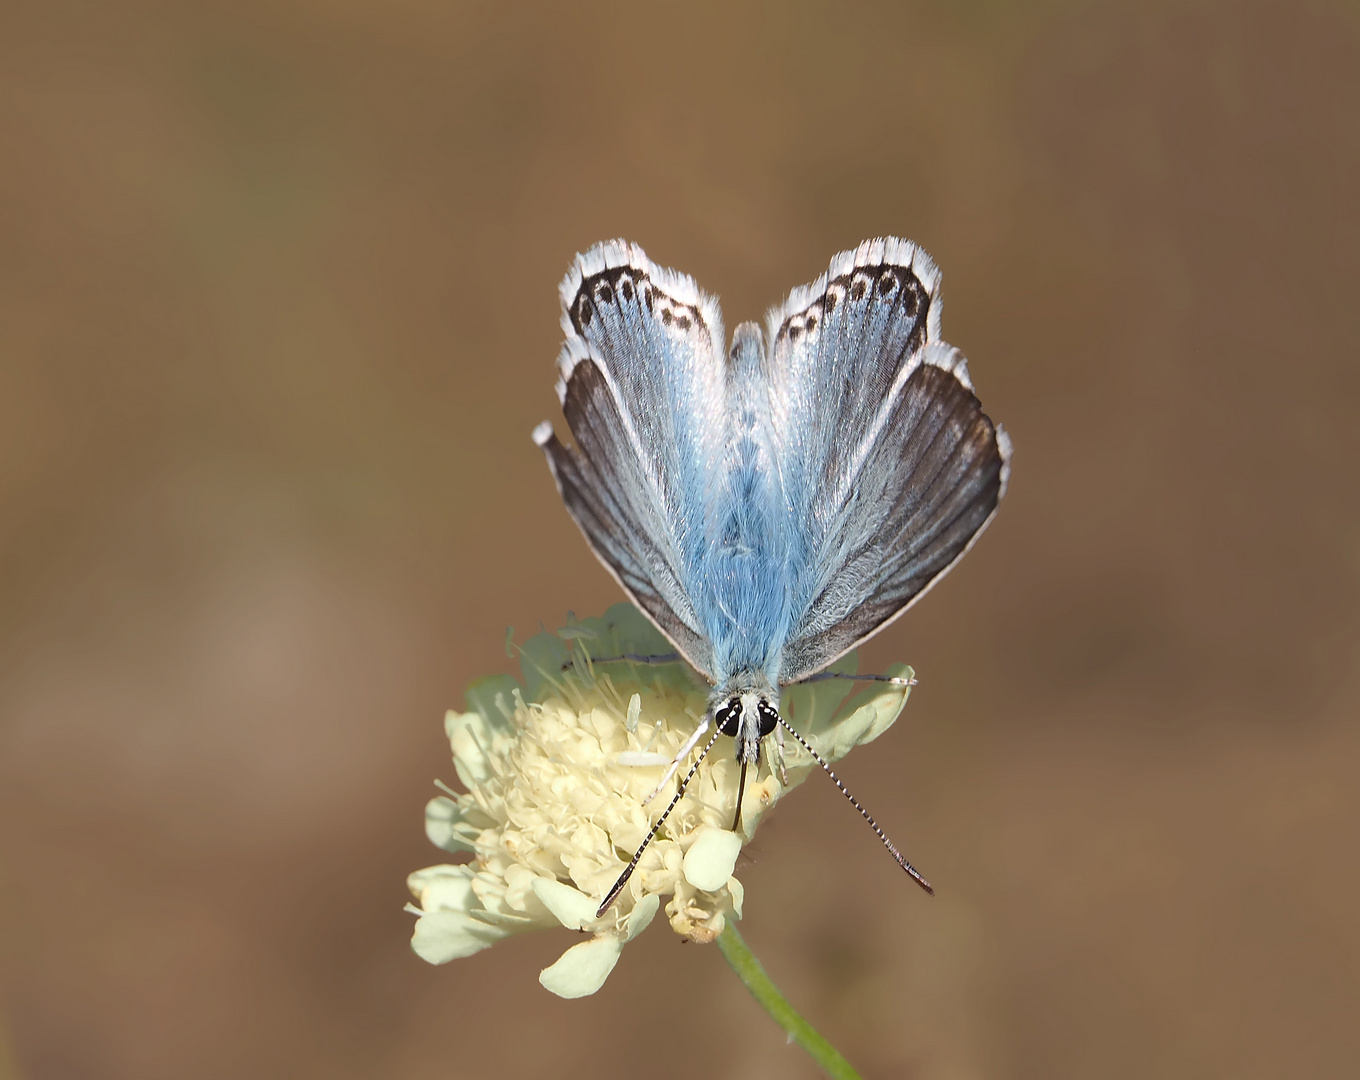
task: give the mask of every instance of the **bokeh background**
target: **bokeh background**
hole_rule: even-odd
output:
[[[948,581],[863,652],[866,668],[910,661],[921,678],[901,723],[842,773],[940,890],[932,902],[913,889],[830,785],[809,782],[768,821],[751,853],[744,933],[789,994],[868,1077],[1339,1077],[1359,1070],[1360,626],[1360,8],[1342,3],[483,4],[454,0],[10,1],[0,18],[0,1076],[39,1080],[99,1078],[812,1077],[815,1070],[750,1001],[714,949],[682,944],[658,922],[593,999],[560,1002],[534,978],[571,941],[566,932],[525,936],[437,970],[410,954],[405,873],[442,859],[421,832],[433,778],[453,779],[440,721],[475,676],[513,669],[503,638],[606,609],[619,595],[566,516],[528,431],[556,411],[557,283],[577,249],[623,235],[722,296],[729,323],[755,316],[862,238],[891,232],[919,240],[944,268],[946,337],[965,349],[987,409],[1014,433],[1014,485],[993,528]]]

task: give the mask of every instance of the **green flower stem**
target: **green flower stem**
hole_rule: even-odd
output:
[[[730,917],[717,942],[726,960],[758,1002],[781,1027],[808,1052],[831,1080],[863,1080],[842,1055],[795,1010],[774,984],[735,927]]]

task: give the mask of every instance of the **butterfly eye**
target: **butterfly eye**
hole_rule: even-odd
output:
[[[733,737],[737,736],[740,729],[741,705],[739,698],[733,698],[721,709],[716,713],[715,720],[719,729],[723,734]]]
[[[775,729],[779,721],[778,711],[763,699],[758,702],[758,710],[760,718],[760,725],[759,730],[762,737],[772,733]]]

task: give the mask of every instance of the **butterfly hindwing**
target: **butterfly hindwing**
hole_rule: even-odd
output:
[[[826,276],[796,292],[769,319],[771,399],[784,405],[771,410],[789,502],[790,563],[787,575],[794,617],[783,650],[780,680],[790,683],[822,669],[900,614],[954,564],[989,520],[1004,490],[1010,442],[981,411],[961,355],[940,342],[939,273],[925,254],[907,241],[875,240],[834,258]]]
[[[559,397],[576,445],[568,449],[543,424],[534,437],[546,452],[566,504],[599,557],[638,604],[698,670],[710,674],[713,662],[707,633],[694,606],[695,575],[707,548],[708,503],[718,490],[724,452],[724,334],[719,306],[687,277],[653,265],[640,248],[620,241],[600,244],[578,258],[560,288],[566,339],[559,358]]]

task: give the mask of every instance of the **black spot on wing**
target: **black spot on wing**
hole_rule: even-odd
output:
[[[785,336],[795,343],[802,335],[814,333],[821,322],[833,315],[840,304],[848,298],[851,302],[860,303],[876,295],[886,303],[896,291],[901,293],[892,299],[905,319],[915,321],[908,338],[908,356],[926,343],[929,295],[923,283],[910,267],[892,263],[859,267],[829,280],[823,294],[815,299],[804,309],[787,317],[776,333],[776,340]]]
[[[697,306],[681,302],[657,287],[642,267],[630,266],[609,267],[583,278],[567,310],[576,334],[585,336],[595,316],[604,314],[603,309],[608,307],[619,308],[633,303],[639,297],[650,315],[656,315],[659,307],[661,320],[668,326],[674,325],[685,332],[692,328],[707,329],[706,324]]]

